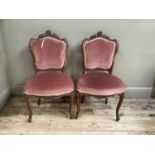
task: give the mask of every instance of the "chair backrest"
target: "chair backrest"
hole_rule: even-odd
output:
[[[87,39],[84,39],[82,43],[83,62],[83,69],[84,73],[89,70],[101,70],[108,71],[109,73],[113,73],[112,72],[114,61],[115,54],[117,53],[118,45],[118,43],[116,39],[111,39],[107,36],[102,34],[102,32],[101,31]]]
[[[68,45],[66,39],[61,39],[55,34],[51,34],[51,32],[50,31],[46,31],[45,34],[42,34],[37,37],[39,38],[33,39],[33,38],[31,39],[29,44],[30,50],[32,54],[33,58],[33,62],[36,73],[37,71],[48,70],[52,69],[53,70],[64,70],[66,65],[66,53]]]

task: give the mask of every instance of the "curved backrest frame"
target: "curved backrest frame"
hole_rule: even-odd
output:
[[[115,39],[111,39],[106,35],[101,32],[103,31],[100,31],[95,35],[90,36],[90,38],[87,38],[82,41],[81,47],[83,58],[83,73],[86,73],[87,71],[96,70],[108,71],[111,75],[112,74],[114,63],[115,56],[118,51],[118,47],[119,45],[117,40]],[[114,53],[113,56],[112,62],[109,68],[103,68],[99,66],[100,67],[96,67],[92,69],[92,68],[87,67],[86,57],[85,44],[94,40],[96,39],[102,39],[115,43]]]
[[[33,64],[35,72],[36,73],[41,71],[52,70],[57,71],[55,70],[60,71],[64,72],[65,70],[67,65],[66,60],[68,48],[68,43],[66,39],[65,38],[61,38],[57,35],[55,33],[51,33],[51,31],[47,30],[45,33],[41,34],[36,38],[31,38],[29,44],[30,53],[31,53],[33,61]],[[65,45],[64,55],[64,59],[63,64],[61,68],[54,68],[54,67],[43,69],[38,68],[38,67],[36,63],[36,58],[32,48],[32,43],[39,40],[43,39],[46,38],[52,39],[54,40],[63,42]]]

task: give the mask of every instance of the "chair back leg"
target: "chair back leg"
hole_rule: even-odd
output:
[[[42,99],[38,98],[38,107],[41,103],[41,100]]]
[[[85,97],[83,94],[81,98],[81,103],[84,103]]]
[[[69,111],[70,115],[70,119],[73,119],[73,113],[72,108],[74,100],[74,93],[71,93],[70,98]]]
[[[108,98],[106,96],[105,100],[105,104],[109,103],[108,102]]]
[[[80,99],[81,101],[80,97],[80,93],[78,91],[76,95],[76,100],[77,110],[76,114],[76,118],[77,120],[79,115],[80,109]]]

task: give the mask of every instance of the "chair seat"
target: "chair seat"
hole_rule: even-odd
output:
[[[45,72],[47,73],[43,73],[37,74],[35,75],[30,77],[26,82],[24,86],[24,94],[28,95],[41,96],[57,96],[65,94],[70,93],[74,90],[73,82],[70,76],[60,72]]]
[[[87,72],[89,73],[82,74],[79,78],[77,82],[77,90],[81,93],[100,96],[108,96],[122,93],[124,92],[126,87],[124,83],[117,77],[113,75],[107,73],[101,72]]]

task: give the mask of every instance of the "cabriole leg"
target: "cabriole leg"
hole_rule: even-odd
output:
[[[116,121],[119,121],[120,119],[119,114],[119,110],[123,102],[124,97],[124,93],[122,93],[121,95],[120,93],[119,100],[116,110]]]
[[[28,122],[31,122],[32,120],[32,111],[29,103],[29,99],[28,95],[24,95],[24,97],[26,105],[28,112],[29,115]]]

